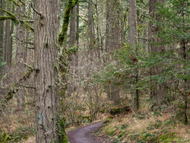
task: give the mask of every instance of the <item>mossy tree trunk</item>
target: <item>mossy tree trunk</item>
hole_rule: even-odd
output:
[[[35,29],[34,33],[35,41],[34,40],[35,46],[35,55],[34,59],[35,77],[36,94],[35,98],[36,106],[36,143],[49,143],[55,141],[63,143],[67,143],[68,141],[65,134],[64,127],[64,121],[60,120],[58,112],[59,101],[57,89],[58,89],[57,84],[58,76],[56,67],[57,51],[57,42],[59,23],[59,0],[34,0],[35,9],[39,12],[34,14],[34,25]]]

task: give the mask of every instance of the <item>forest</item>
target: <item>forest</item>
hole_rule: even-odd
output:
[[[0,143],[126,143],[181,143],[190,142],[190,62],[190,16],[190,0],[0,0]]]

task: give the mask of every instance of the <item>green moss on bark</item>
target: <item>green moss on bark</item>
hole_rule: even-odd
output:
[[[64,14],[64,18],[62,27],[62,31],[61,32],[58,36],[58,43],[61,45],[63,45],[65,37],[67,33],[69,22],[70,15],[71,11],[78,2],[78,0],[72,1],[73,0],[69,0],[69,3],[66,8]]]
[[[12,0],[14,4],[20,7],[20,4],[14,0]]]
[[[20,20],[21,23],[23,27],[27,29],[32,31],[33,32],[34,32],[34,28],[27,23],[28,22],[22,21]]]
[[[17,24],[21,23],[23,27],[30,30],[34,32],[34,28],[27,23],[27,22],[20,20],[18,20],[14,14],[4,9],[0,9],[1,10],[8,14],[10,16],[0,16],[0,21],[7,20],[11,19],[13,21]]]
[[[55,143],[69,143],[69,141],[66,135],[65,128],[65,121],[63,117],[62,118],[58,117],[57,124],[57,133],[58,137],[56,142],[55,140]]]
[[[11,18],[10,16],[0,16],[0,21],[12,19]]]

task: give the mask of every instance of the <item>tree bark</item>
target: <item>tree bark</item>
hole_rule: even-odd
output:
[[[76,15],[77,5],[75,5],[71,11],[70,27],[70,48],[74,46],[76,46]],[[75,55],[71,55],[71,59],[70,68],[69,73],[70,71],[70,75],[74,75],[71,77],[73,77],[72,81],[75,81],[76,75],[75,77],[76,66],[75,68],[75,63],[79,61],[76,61],[75,59]],[[77,82],[72,82],[68,85],[67,90],[67,92],[70,96],[73,90],[74,92],[75,90],[75,86],[76,88],[75,83]]]
[[[133,46],[136,45],[137,45],[137,20],[136,5],[136,1],[134,0],[129,0],[129,30],[130,28],[129,33],[129,44],[130,44],[132,48],[137,48]],[[139,101],[138,101],[139,99],[138,90],[134,88],[132,88],[132,107],[135,111],[136,110],[139,108]],[[137,73],[135,73],[136,80],[135,78],[135,80],[133,86],[135,86],[135,83],[138,82],[138,69],[137,71],[136,69]]]
[[[4,41],[3,43],[4,38],[3,34],[4,36],[4,21],[0,21],[0,62],[4,61],[3,60],[2,57],[3,59],[3,48],[4,44],[3,46]],[[0,0],[0,9],[4,7],[3,6],[4,1],[2,0]],[[0,66],[0,78],[2,76],[3,72],[2,73],[2,69]],[[0,10],[0,16],[3,16],[3,12],[4,11]]]
[[[9,20],[7,20],[6,23],[6,32],[5,39],[4,54],[4,61],[8,63],[7,64],[9,67],[11,64],[11,58],[13,57],[10,57],[10,52],[13,52],[11,51],[10,50],[11,46],[10,45],[11,41],[10,43],[11,37],[11,29],[10,25],[11,21]],[[10,11],[10,4],[11,3],[7,2],[7,11]]]
[[[35,54],[34,60],[35,76],[36,96],[35,100],[36,104],[36,143],[49,143],[54,141],[63,142],[68,142],[68,141],[65,135],[64,126],[64,120],[58,120],[58,109],[59,103],[57,83],[58,77],[56,67],[57,51],[56,53],[57,45],[58,32],[59,24],[59,0],[34,0],[35,8],[40,14],[36,13],[34,15],[34,25],[35,29],[34,33],[35,41],[34,40],[35,46]]]
[[[20,77],[24,74],[25,70],[24,65],[25,62],[26,64],[26,56],[27,58],[26,51],[26,46],[24,42],[20,42],[22,41],[26,41],[25,40],[25,31],[24,27],[20,24],[19,23],[16,27],[17,33],[16,32],[17,37],[21,40],[21,41],[18,40],[17,39],[16,45],[17,43],[16,56],[16,66],[17,70],[16,71],[16,76],[14,76],[18,78]],[[26,88],[20,87],[20,89],[17,93],[17,108],[19,109],[23,109],[25,104],[25,99],[24,95],[25,89]],[[22,3],[21,5],[17,10],[18,13],[24,15],[25,9],[25,7]],[[17,17],[20,19],[22,19],[22,17],[20,16]],[[18,80],[17,78],[16,81]]]
[[[164,100],[165,92],[165,88],[163,84],[158,85],[157,83],[150,78],[150,98],[152,101],[152,109],[153,111],[155,106],[160,106]],[[148,41],[152,43],[155,43],[160,41],[162,40],[156,37],[158,30],[159,32],[159,27],[155,24],[151,22],[149,22],[149,27],[148,31],[149,31]],[[162,3],[165,1],[163,0],[149,0],[149,11],[150,17],[154,20],[160,21],[161,20],[159,16],[156,12],[156,2]],[[150,44],[148,45],[149,49],[149,53],[155,52],[159,53],[163,51],[164,51],[164,46],[155,46],[154,44]],[[156,75],[161,73],[162,71],[162,69],[157,66],[155,66],[150,68],[150,76]]]
[[[70,27],[70,47],[74,46],[76,42],[76,11],[77,5],[75,5],[75,7],[71,10],[71,14]]]
[[[1,21],[0,24],[0,57],[3,57],[3,39],[4,25],[4,21]],[[0,8],[3,8],[3,0],[0,0]],[[3,16],[3,12],[4,11],[0,10],[0,16]],[[1,73],[1,72],[0,71],[0,73]]]

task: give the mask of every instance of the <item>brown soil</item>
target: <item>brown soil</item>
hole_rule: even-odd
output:
[[[68,132],[67,135],[70,142],[71,143],[112,143],[114,142],[113,139],[110,139],[103,136],[99,137],[101,136],[96,136],[90,133],[94,132],[101,126],[102,122],[96,122],[98,123],[94,123],[83,127],[80,127],[71,131]]]

